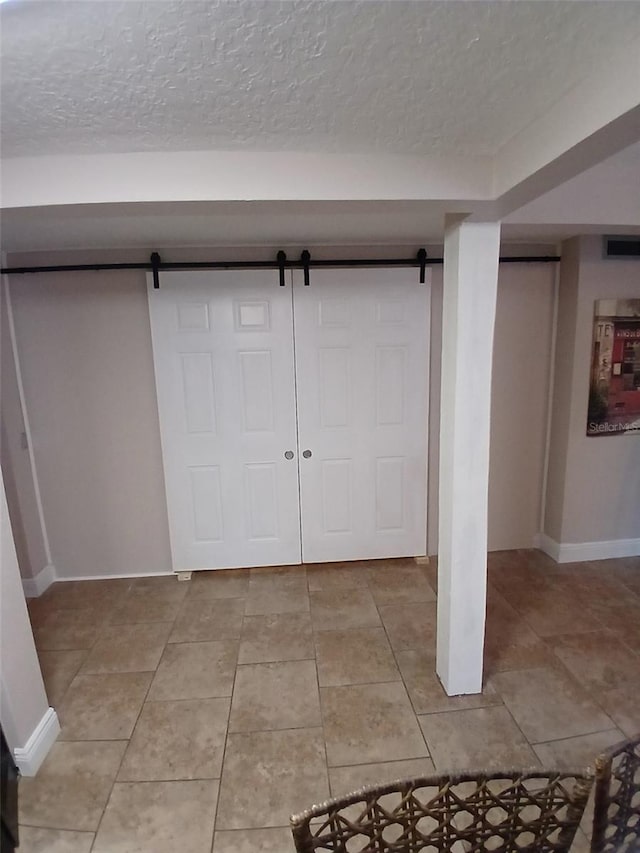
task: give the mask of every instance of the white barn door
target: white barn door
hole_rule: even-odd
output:
[[[301,493],[302,547],[304,562],[335,561],[421,555],[426,553],[427,430],[430,286],[419,284],[416,269],[313,270],[308,288],[303,285],[302,273],[294,273],[294,301]]]
[[[177,570],[301,563],[291,285],[279,287],[277,273],[268,271],[162,272],[160,290],[154,290],[149,275],[148,290],[173,566]]]

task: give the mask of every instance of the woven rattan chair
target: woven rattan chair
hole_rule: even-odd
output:
[[[403,780],[378,787],[365,788],[345,797],[331,800],[291,818],[291,828],[297,853],[312,853],[317,850],[338,853],[464,853],[478,851],[524,851],[546,853],[562,853],[570,847],[584,810],[593,779],[586,771],[568,772],[528,771],[480,774],[441,775]]]
[[[595,853],[640,853],[640,733],[634,737],[616,745],[605,752],[596,759],[596,775],[593,828],[591,850]]]

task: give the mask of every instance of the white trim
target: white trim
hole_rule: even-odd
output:
[[[26,598],[36,598],[42,595],[50,585],[57,580],[56,570],[54,565],[49,563],[36,575],[32,578],[22,578],[22,584],[25,596]]]
[[[559,543],[542,532],[537,538],[537,547],[559,563],[593,561],[616,558],[640,556],[640,538],[578,543]]]
[[[130,579],[152,577],[168,577],[177,575],[177,572],[171,571],[167,572],[150,572],[148,573],[142,572],[122,574],[101,574],[78,576],[70,576],[64,577],[56,576],[56,582],[62,582],[85,581],[98,580],[121,579]]]
[[[23,776],[35,776],[41,765],[55,741],[60,731],[60,725],[55,709],[49,707],[32,733],[24,747],[18,747],[14,749],[15,762]]]
[[[45,522],[39,482],[37,474],[31,429],[26,404],[26,400],[18,351],[9,279],[6,275],[4,281],[8,320],[10,337],[15,367],[16,378],[18,389],[23,422],[26,436],[37,509],[40,523],[47,564],[53,563],[49,540]]]

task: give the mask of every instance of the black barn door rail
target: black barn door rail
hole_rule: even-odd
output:
[[[175,270],[190,270],[273,269],[279,271],[279,284],[285,286],[285,269],[303,269],[304,285],[310,285],[310,268],[323,268],[412,267],[419,269],[419,281],[424,284],[426,266],[443,265],[443,258],[430,258],[422,247],[414,257],[404,258],[340,259],[312,259],[308,250],[303,251],[299,259],[288,259],[284,251],[279,251],[274,260],[247,261],[232,260],[228,261],[195,261],[167,262],[162,260],[158,252],[152,252],[149,262],[129,263],[62,264],[58,265],[2,267],[0,273],[14,275],[59,272],[68,272],[114,270],[138,270],[149,271],[153,273],[154,288],[160,288],[160,272]],[[500,256],[500,263],[555,263],[560,261],[560,256],[552,255],[521,255],[519,256]]]

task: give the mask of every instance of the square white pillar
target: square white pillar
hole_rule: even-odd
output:
[[[439,484],[439,531],[437,637],[437,673],[448,695],[479,693],[482,687],[486,592],[489,453],[492,361],[499,257],[500,223],[475,223],[456,220],[446,222],[444,252],[443,318]]]

